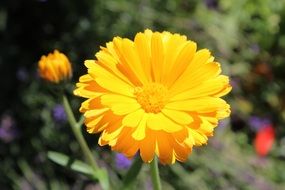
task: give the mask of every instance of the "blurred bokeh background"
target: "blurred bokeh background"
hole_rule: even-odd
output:
[[[97,185],[84,176],[57,165],[47,158],[47,151],[52,150],[65,153],[80,159],[84,159],[66,121],[66,116],[60,101],[47,87],[37,74],[37,63],[41,56],[57,49],[65,53],[71,61],[74,69],[73,83],[77,81],[79,76],[85,72],[83,61],[94,57],[96,51],[115,36],[120,36],[133,38],[136,33],[147,28],[160,31],[166,30],[184,34],[198,43],[198,48],[209,48],[222,65],[224,73],[230,76],[233,89],[227,99],[232,107],[232,113],[229,119],[221,121],[208,145],[194,150],[187,163],[160,167],[164,189],[194,189],[198,190],[217,189],[227,189],[266,190],[285,189],[285,0],[279,0],[144,0],[82,0],[78,1],[54,0],[0,0],[0,148],[0,189],[22,189],[26,190],[41,189],[98,189]],[[97,148],[97,136],[85,134],[84,134],[93,150],[97,153],[99,161],[108,168],[115,170],[119,178],[123,175],[128,164],[116,160],[117,156],[106,148]],[[138,178],[138,189],[150,189],[150,181],[145,167]],[[78,108],[81,100],[70,95],[74,110],[79,118]],[[71,92],[74,85],[70,85]]]

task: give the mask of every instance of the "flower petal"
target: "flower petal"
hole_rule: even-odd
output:
[[[101,97],[101,101],[102,105],[108,106],[113,112],[114,114],[121,115],[125,115],[133,112],[137,110],[141,107],[134,98],[132,98],[124,96],[112,94],[106,94],[108,95],[104,95]]]
[[[173,140],[167,133],[163,132],[159,132],[159,133],[157,136],[157,147],[156,152],[158,156],[161,163],[164,164],[169,164],[169,163],[173,164],[175,161],[175,157],[173,147]]]
[[[179,131],[180,130],[184,127],[176,123],[161,113],[155,114],[149,113],[149,117],[147,121],[147,125],[150,129],[155,130],[162,130],[166,132],[172,133],[173,132]]]
[[[193,139],[195,147],[196,146],[200,146],[207,143],[208,138],[207,137],[207,136],[193,129],[189,128],[188,129],[189,137],[190,135]]]
[[[145,112],[141,109],[139,109],[136,111],[131,113],[124,117],[124,119],[122,121],[123,126],[131,127],[135,127],[138,126],[138,125],[140,122]]]
[[[193,118],[188,114],[186,112],[174,110],[167,109],[163,109],[162,112],[165,115],[169,118],[178,123],[182,125],[186,125],[192,122],[193,120]]]
[[[162,71],[163,73],[164,57],[164,48],[161,36],[161,34],[157,32],[156,32],[152,35],[151,42],[151,57],[152,73],[154,76],[154,81],[159,82],[161,81]]]
[[[183,74],[172,86],[170,89],[171,96],[174,95],[178,94],[194,87],[199,85],[205,81],[215,77],[219,75],[221,71],[220,66],[220,64],[215,62],[211,62],[213,63],[208,63],[204,65],[203,65],[199,68],[195,69],[197,70],[187,72],[187,75],[184,75],[184,72]],[[191,83],[188,82],[191,81]]]
[[[122,53],[124,56],[126,62],[125,63],[131,68],[132,72],[136,74],[137,78],[141,80],[142,84],[147,84],[148,80],[145,74],[138,54],[132,41],[127,39],[123,39],[122,44]]]
[[[88,71],[89,73],[96,82],[102,87],[109,91],[123,95],[132,97],[134,96],[132,92],[133,92],[133,87],[114,75],[109,72],[99,65],[93,61],[85,61],[85,65],[89,68]]]
[[[184,111],[191,111],[201,113],[205,113],[213,111],[225,110],[229,109],[229,105],[223,100],[219,98],[209,97],[204,97],[202,98],[192,99],[181,101],[171,102],[167,104],[166,104],[165,108],[170,109]]]
[[[195,54],[197,46],[196,43],[195,43],[191,41],[187,41],[187,42],[183,44],[183,48],[179,51],[179,53],[176,58],[172,67],[169,72],[169,74],[166,78],[166,85],[169,86],[173,84],[181,75],[185,70],[191,62]],[[173,72],[174,71],[176,72]]]
[[[131,85],[132,85],[131,81],[123,74],[120,71],[117,67],[118,62],[119,64],[119,59],[110,52],[111,50],[109,49],[105,49],[107,50],[99,51],[95,56],[97,57],[98,61],[96,63],[103,67],[111,73],[115,75],[127,83]]]
[[[147,36],[143,33],[138,33],[135,37],[135,41],[134,39],[136,49],[140,59],[141,64],[147,77],[148,81],[151,81],[151,72],[150,55],[151,55],[150,50],[150,44],[148,40],[147,41]]]
[[[229,89],[229,81],[228,77],[222,75],[212,79],[208,80],[203,83],[202,84],[188,90],[180,93],[174,96],[169,100],[174,101],[176,101],[190,99],[208,96],[215,95],[217,95],[214,97],[218,97],[216,96],[223,93],[220,92],[224,92],[225,89],[227,93]]]
[[[148,114],[144,114],[141,120],[136,128],[136,130],[132,133],[132,137],[136,140],[139,141],[144,139],[146,135],[145,131],[146,129],[146,123],[149,115]]]
[[[145,138],[141,143],[140,150],[140,155],[142,158],[144,162],[148,162],[148,163],[152,161],[154,157],[156,144],[155,133],[155,131],[151,131],[153,130],[147,128],[146,130],[146,134],[147,134]]]

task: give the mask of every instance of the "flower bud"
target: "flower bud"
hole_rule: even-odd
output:
[[[71,64],[66,56],[62,53],[55,49],[53,53],[49,53],[47,56],[43,55],[38,63],[39,73],[42,78],[53,83],[58,83],[63,80],[70,79],[72,75],[72,69]]]

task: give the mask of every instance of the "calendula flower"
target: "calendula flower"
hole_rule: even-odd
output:
[[[228,93],[231,89],[228,76],[220,75],[221,71],[220,64],[215,61],[208,49],[196,50],[197,46],[195,42],[188,40],[186,36],[164,32],[154,32],[145,29],[144,33],[138,33],[133,41],[125,38],[116,37],[96,54],[96,60],[88,60],[84,62],[89,72],[81,77],[74,94],[88,99],[81,104],[80,111],[84,113],[88,133],[101,133],[99,140],[100,145],[110,145],[113,150],[123,153],[127,157],[133,157],[138,151],[144,162],[151,162],[156,154],[162,164],[173,164],[176,160],[185,161],[191,152],[193,146],[199,146],[206,143],[209,136],[213,136],[213,129],[218,125],[218,120],[230,116],[230,106],[220,97]]]
[[[72,70],[71,65],[68,59],[64,54],[59,52],[59,51],[55,49],[53,53],[49,53],[48,56],[43,55],[38,63],[39,73],[42,78],[46,80],[54,83],[58,83],[63,80],[68,79],[72,76]]]

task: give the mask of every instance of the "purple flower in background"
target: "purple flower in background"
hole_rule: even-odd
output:
[[[60,123],[64,123],[67,119],[67,115],[66,114],[63,106],[59,104],[55,105],[52,111],[52,116],[55,121]]]
[[[115,157],[115,163],[117,168],[120,169],[128,169],[130,166],[132,162],[133,161],[129,159],[122,154],[121,153],[117,153]]]
[[[231,77],[230,83],[233,88],[233,89],[241,87],[240,86],[241,82],[239,78],[235,77]]]
[[[6,143],[8,143],[14,140],[18,135],[18,131],[15,125],[15,122],[13,118],[9,115],[4,115],[1,117],[0,128],[0,139]]]
[[[217,9],[218,7],[218,0],[204,0],[204,2],[207,7],[207,8],[212,9]]]
[[[229,120],[221,120],[220,122],[219,120],[218,127],[221,129],[225,129],[228,125],[229,127]]]
[[[260,52],[260,48],[258,44],[252,44],[250,47],[251,50],[256,54],[258,54]]]
[[[271,121],[267,118],[264,118],[255,116],[251,116],[248,121],[250,128],[254,131],[258,131],[263,128],[269,125],[271,125]]]
[[[28,74],[27,70],[24,68],[19,68],[17,71],[16,76],[18,80],[23,82],[27,81],[29,77]]]

